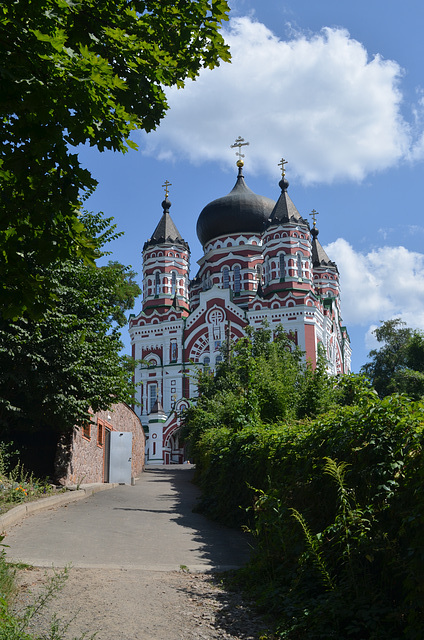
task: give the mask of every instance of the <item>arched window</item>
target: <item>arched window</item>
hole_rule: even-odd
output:
[[[302,262],[301,254],[299,252],[297,255],[297,268],[298,278],[302,278],[303,275]]]
[[[210,358],[211,357],[207,356],[205,358],[204,356],[203,363],[205,371],[210,369]]]
[[[211,276],[209,271],[205,276],[203,280],[202,287],[203,291],[206,291],[210,289],[212,285],[211,282]]]
[[[155,277],[155,295],[159,295],[160,293],[160,276],[159,272],[156,272]]]
[[[153,383],[148,385],[148,413],[150,413],[157,399],[157,383]]]
[[[226,266],[223,270],[223,287],[224,289],[228,289],[229,287],[229,270]]]
[[[284,254],[280,254],[279,257],[279,262],[280,278],[285,278],[286,274],[285,262],[285,258]]]
[[[270,277],[270,270],[269,259],[270,258],[266,257],[263,267],[264,284],[266,285],[269,283]]]
[[[262,277],[262,265],[258,264],[256,267],[256,272],[258,283],[258,285],[261,281]]]
[[[219,363],[222,362],[223,359],[221,355],[217,355],[215,361],[217,365]]]
[[[234,292],[236,293],[240,293],[241,286],[240,277],[240,267],[236,265],[234,268]]]

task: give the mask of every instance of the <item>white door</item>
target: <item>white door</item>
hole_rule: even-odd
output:
[[[131,470],[132,448],[132,432],[122,432],[112,431],[110,434],[110,456],[109,479],[109,483],[120,483],[131,484]]]

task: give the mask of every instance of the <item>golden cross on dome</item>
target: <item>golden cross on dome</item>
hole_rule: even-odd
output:
[[[165,187],[165,198],[167,198],[169,194],[169,190],[168,187],[173,185],[167,179],[162,186],[164,189]]]
[[[285,164],[286,164],[289,162],[283,158],[282,158],[280,162],[279,164],[278,162],[278,166],[281,167],[282,176],[284,179],[285,175]]]
[[[314,229],[316,226],[316,216],[319,215],[319,211],[318,213],[314,208],[310,214],[309,214],[313,219],[313,223]]]
[[[249,142],[245,142],[243,138],[239,136],[236,140],[235,143],[229,148],[233,148],[238,147],[238,152],[237,150],[236,154],[238,157],[237,166],[243,166],[243,162],[242,158],[246,157],[241,152],[241,148],[242,146],[246,146],[250,144]]]

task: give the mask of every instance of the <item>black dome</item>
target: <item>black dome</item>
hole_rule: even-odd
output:
[[[200,214],[197,223],[197,236],[204,247],[209,241],[217,236],[248,232],[253,233],[262,233],[276,202],[269,198],[255,194],[245,183],[240,166],[236,184],[230,193],[207,204]]]

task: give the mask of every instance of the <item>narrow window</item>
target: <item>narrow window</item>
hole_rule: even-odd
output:
[[[102,447],[104,443],[104,427],[103,423],[99,421],[98,424],[97,442],[97,446]]]
[[[209,271],[204,278],[202,286],[203,291],[209,290],[211,287],[211,277]]]
[[[176,291],[176,272],[172,272],[171,289],[171,294],[174,295],[175,295]]]
[[[229,287],[229,270],[228,268],[224,268],[223,271],[223,287],[224,289],[228,289]]]
[[[156,383],[154,384],[150,384],[149,387],[149,395],[148,400],[149,404],[148,409],[148,413],[150,413],[157,399],[157,385]]]
[[[155,295],[159,295],[160,293],[160,275],[158,271],[155,275]]]
[[[239,266],[235,266],[234,269],[234,292],[236,293],[240,293],[240,268]]]
[[[88,422],[81,427],[82,436],[87,439],[90,440],[91,436],[91,424],[92,423]]]
[[[297,253],[297,266],[298,278],[302,278],[303,273],[302,268],[302,260],[300,252],[298,255]]]
[[[177,344],[174,340],[172,343],[171,341],[171,362],[175,362],[177,359]]]
[[[285,258],[284,254],[280,254],[279,257],[279,264],[280,274],[280,278],[285,278],[286,274],[285,263]]]

